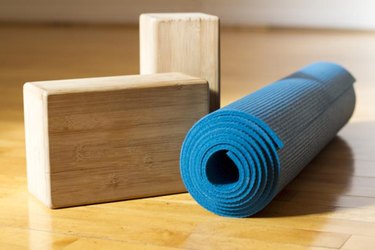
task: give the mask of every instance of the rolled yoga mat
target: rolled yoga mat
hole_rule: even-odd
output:
[[[206,209],[220,215],[232,217],[248,217],[262,210],[329,142],[346,123],[352,115],[355,105],[355,96],[353,85],[355,80],[351,74],[342,67],[336,64],[324,62],[312,64],[229,105],[204,117],[195,124],[188,133],[181,148],[180,167],[182,179],[187,189],[195,200]]]

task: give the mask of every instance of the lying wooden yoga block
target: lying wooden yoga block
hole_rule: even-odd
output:
[[[162,74],[122,76],[25,83],[24,88],[24,104],[26,139],[28,190],[49,207],[55,208],[175,193],[186,191],[179,174],[179,157],[180,147],[187,131],[200,118],[208,113],[208,83],[204,80],[178,73],[166,73]]]
[[[142,14],[140,17],[140,68],[141,74],[145,74],[167,72],[181,72],[208,80],[210,91],[210,110],[213,111],[220,108],[220,63],[219,30],[219,17],[201,13],[158,13],[156,14]]]

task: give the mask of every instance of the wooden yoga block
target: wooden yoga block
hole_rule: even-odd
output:
[[[220,108],[220,63],[219,30],[219,21],[218,17],[201,13],[165,13],[161,14],[142,14],[140,17],[140,68],[141,74],[146,74],[166,72],[181,72],[208,80],[210,91],[210,112]]]
[[[25,83],[24,88],[24,104],[26,139],[28,190],[49,207],[55,208],[151,196],[182,192],[186,190],[180,178],[179,167],[179,154],[181,145],[186,133],[197,120],[208,113],[208,83],[204,80],[179,73],[166,73],[162,74],[122,76]]]

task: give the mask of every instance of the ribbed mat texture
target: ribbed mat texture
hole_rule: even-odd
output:
[[[220,215],[232,217],[248,217],[262,210],[329,142],[346,123],[352,115],[355,105],[355,96],[353,85],[355,80],[351,74],[342,67],[336,64],[325,62],[318,62],[303,68],[289,76],[265,87],[227,106],[204,117],[195,124],[188,133],[185,139],[181,150],[180,167],[182,179],[187,189],[195,200],[206,209]]]

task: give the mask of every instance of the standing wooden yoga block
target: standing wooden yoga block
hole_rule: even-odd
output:
[[[163,14],[142,14],[140,17],[140,52],[141,56],[140,63],[140,68],[141,74],[145,74],[165,72],[181,72],[208,80],[210,91],[210,111],[214,111],[220,107],[220,63],[219,30],[219,21],[218,17],[201,13],[165,13]]]
[[[205,80],[177,73],[163,73],[165,74],[122,76],[25,83],[24,88],[24,102],[27,160],[28,190],[49,207],[55,208],[174,193],[185,191],[179,172],[179,153],[181,144],[186,133],[197,120],[208,113],[208,86]]]

